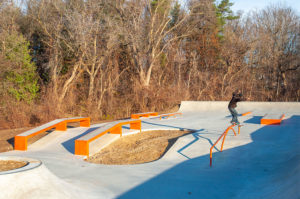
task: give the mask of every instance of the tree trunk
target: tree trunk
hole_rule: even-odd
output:
[[[92,102],[94,95],[94,86],[95,76],[94,75],[90,75],[89,81],[90,79],[89,83],[89,87],[88,98],[88,102]]]
[[[80,73],[79,70],[81,63],[77,64],[76,64],[73,69],[72,74],[65,83],[64,82],[63,88],[59,97],[59,105],[61,105],[67,93],[67,92],[71,86],[74,81],[75,80],[76,80]]]

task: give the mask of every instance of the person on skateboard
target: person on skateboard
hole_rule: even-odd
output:
[[[245,99],[241,97],[243,96],[241,92],[238,90],[234,92],[233,91],[232,98],[229,103],[228,108],[232,116],[231,124],[232,123],[234,125],[240,125],[240,122],[238,120],[238,113],[235,109],[237,106],[237,102],[242,101],[246,100]]]

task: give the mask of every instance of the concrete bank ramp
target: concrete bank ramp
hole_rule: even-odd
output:
[[[65,182],[57,177],[51,173],[41,161],[33,159],[27,158],[3,156],[0,156],[0,160],[7,160],[24,161],[29,163],[25,166],[18,169],[0,172],[0,198],[3,199],[61,199],[71,199],[82,198],[76,189],[71,185]]]
[[[298,102],[261,102],[245,101],[241,101],[243,102],[238,102],[237,108],[240,112],[238,113],[241,113],[251,111],[259,113],[271,113],[275,112],[276,113],[280,110],[282,111],[299,113],[300,107],[300,103]],[[228,108],[229,101],[182,101],[178,112],[187,112],[194,113],[218,111],[223,112],[228,112]]]
[[[197,114],[193,112],[184,112],[183,117],[175,121],[169,120],[179,126],[179,121],[183,124],[188,124],[198,132],[180,137],[161,160],[161,164],[165,161],[176,162],[177,164],[160,173],[119,197],[121,199],[132,199],[139,195],[144,194],[145,198],[172,198],[235,199],[300,199],[300,149],[299,145],[300,141],[300,109],[294,104],[275,103],[274,106],[268,107],[268,102],[265,109],[264,104],[251,107],[262,113],[269,112],[281,113],[285,109],[286,117],[281,126],[269,125],[265,126],[260,124],[259,120],[253,120],[256,114],[249,116],[240,118],[245,125],[242,127],[240,135],[234,136],[231,134],[226,138],[224,151],[219,153],[220,145],[214,150],[213,159],[213,166],[209,168],[209,149],[226,127],[226,122],[216,116],[222,116],[227,120],[231,119],[225,116],[227,113],[216,110],[211,112],[212,115],[204,114],[205,118],[199,117],[203,112],[199,111]],[[210,117],[217,118],[215,123],[210,122]],[[195,107],[198,103],[192,103]],[[198,129],[196,125],[199,124]]]

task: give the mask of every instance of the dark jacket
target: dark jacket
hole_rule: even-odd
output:
[[[228,108],[236,108],[237,106],[237,102],[245,100],[244,99],[243,97],[242,99],[242,94],[240,93],[241,94],[233,93],[233,95],[231,101],[229,103]]]

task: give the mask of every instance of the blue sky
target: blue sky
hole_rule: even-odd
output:
[[[298,14],[300,14],[300,0],[231,0],[234,4],[232,8],[233,11],[236,11],[241,10],[245,12],[252,11],[250,10],[262,9],[271,4],[275,4],[275,5],[279,3],[283,5],[289,6],[293,8],[297,13]]]
[[[283,5],[292,7],[296,12],[299,16],[300,14],[300,0],[230,0],[230,2],[234,3],[232,10],[236,12],[239,10],[242,10],[245,14],[250,11],[253,10],[259,10],[264,8],[268,6],[269,5],[275,4],[275,5],[280,3],[281,4]],[[179,2],[183,5],[188,1],[186,0],[179,0]],[[222,0],[217,0],[215,1],[219,2]]]

